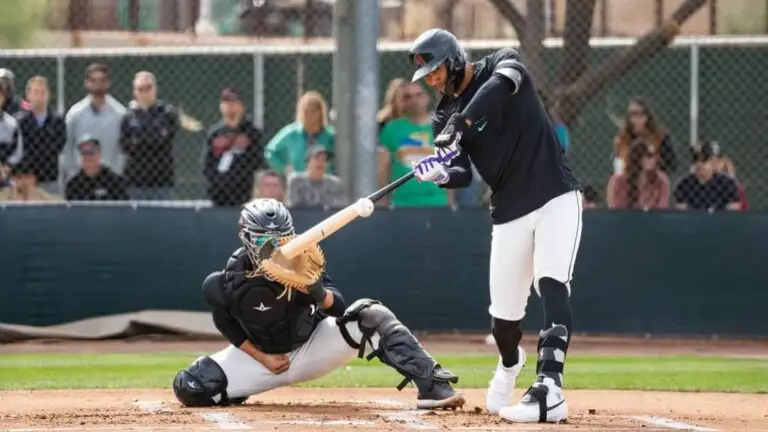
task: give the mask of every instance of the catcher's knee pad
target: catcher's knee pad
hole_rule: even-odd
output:
[[[227,397],[226,390],[228,383],[227,377],[221,367],[209,357],[205,356],[197,359],[188,369],[178,372],[173,381],[173,389],[178,402],[187,407],[198,407],[220,405],[226,405],[243,401],[230,401]]]
[[[353,303],[337,321],[338,326],[348,344],[354,348],[359,349],[359,357],[363,358],[366,344],[370,344],[371,337],[375,333],[379,335],[379,345],[371,354],[366,357],[369,361],[374,357],[378,357],[382,362],[392,367],[404,376],[404,380],[396,387],[401,390],[412,380],[420,389],[429,388],[436,382],[454,383],[458,382],[458,377],[449,371],[440,367],[434,358],[428,354],[407,327],[398,320],[391,310],[378,301],[369,299],[360,299]],[[363,338],[359,344],[352,340],[345,328],[345,323],[356,321],[361,331]]]

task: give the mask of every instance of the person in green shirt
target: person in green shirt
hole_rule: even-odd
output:
[[[332,154],[334,150],[334,139],[335,131],[328,121],[328,105],[320,93],[315,91],[308,91],[300,99],[297,105],[296,121],[283,127],[270,141],[265,148],[265,156],[272,170],[276,171],[286,176],[293,172],[302,172],[306,170],[307,153],[309,148],[322,147]],[[327,172],[332,173],[333,169],[330,164]]]
[[[428,107],[430,102],[429,97],[419,83],[408,83],[404,91],[404,96],[406,104],[404,116],[390,120],[380,132],[379,141],[383,151],[379,161],[379,181],[382,186],[408,173],[412,168],[412,164],[434,152],[432,127]],[[415,182],[408,182],[393,192],[391,202],[396,207],[443,207],[452,204],[452,196],[450,192],[434,184]]]

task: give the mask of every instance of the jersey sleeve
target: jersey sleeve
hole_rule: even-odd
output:
[[[518,52],[511,48],[503,48],[492,55],[491,62],[493,69],[492,75],[507,78],[514,86],[512,93],[516,93],[527,74],[527,70],[521,60]]]

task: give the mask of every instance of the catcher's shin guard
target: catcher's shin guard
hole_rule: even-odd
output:
[[[343,316],[337,319],[338,326],[348,344],[354,348],[359,349],[359,357],[363,359],[366,344],[370,344],[374,351],[366,357],[369,361],[376,356],[384,363],[392,367],[406,378],[396,387],[400,391],[412,380],[419,390],[420,400],[444,400],[457,396],[449,384],[458,382],[458,377],[440,366],[432,356],[428,354],[407,327],[400,322],[390,310],[379,301],[368,299],[360,299],[347,308]],[[345,324],[356,320],[364,338],[359,344],[354,341],[345,328]],[[379,334],[379,347],[373,347],[370,340],[374,333]],[[433,408],[424,404],[424,408]]]
[[[224,372],[218,364],[208,356],[204,356],[197,359],[188,369],[178,372],[173,381],[172,387],[177,400],[186,407],[199,407],[219,405],[229,405],[242,403],[246,399],[228,399],[226,391],[229,382]]]

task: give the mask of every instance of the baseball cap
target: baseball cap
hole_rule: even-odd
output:
[[[326,154],[327,158],[333,157],[332,156],[332,152],[328,149],[322,146],[313,146],[308,149],[307,154],[307,158],[309,158],[313,157],[322,153]]]
[[[692,147],[692,158],[693,162],[705,162],[713,157],[714,153],[712,145],[709,142],[703,141]]]
[[[222,90],[220,98],[221,101],[236,101],[240,102],[241,100],[239,94],[235,88],[231,87],[227,87]]]
[[[29,174],[34,174],[34,170],[31,163],[23,160],[12,167],[11,172],[11,176]]]
[[[99,140],[93,137],[88,135],[83,135],[80,140],[77,147],[80,153],[86,155],[91,155],[96,153],[100,148],[100,144]]]

